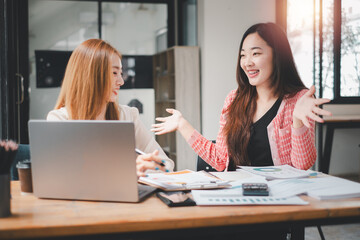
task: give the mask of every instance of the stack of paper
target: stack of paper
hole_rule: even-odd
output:
[[[293,204],[307,204],[296,195],[306,194],[319,200],[338,199],[342,199],[356,197],[360,197],[360,183],[355,182],[309,170],[307,171],[299,170],[287,165],[282,166],[262,167],[242,167],[235,173],[230,174],[226,173],[214,173],[218,176],[227,180],[234,180],[229,183],[233,186],[229,189],[206,191],[192,191],[194,198],[198,205],[263,205],[276,204],[280,205]],[[266,182],[270,190],[270,197],[247,197],[242,195],[242,184],[247,182]],[[245,170],[249,175],[244,174]]]
[[[262,176],[256,175],[246,171],[239,169],[237,171],[217,172],[211,172],[212,175],[214,175],[219,178],[224,180],[233,182],[234,181],[245,181],[243,182],[253,181],[257,182],[258,181],[262,182],[266,182],[266,178]]]
[[[251,182],[256,183],[269,183],[265,177],[253,174],[240,169],[235,172],[219,172],[211,173],[219,177],[230,181],[231,187],[230,189],[202,190],[192,190],[192,194],[197,205],[304,205],[308,203],[300,198],[295,194],[290,196],[279,197],[274,195],[266,196],[243,196],[242,189],[242,184]]]
[[[160,188],[164,190],[171,191],[183,190],[198,189],[207,189],[222,188],[231,187],[228,181],[224,181],[212,175],[202,171],[196,172],[189,170],[182,171],[166,173],[154,173],[150,174],[146,177],[140,177],[139,182]]]
[[[311,178],[293,179],[275,180],[268,182],[270,192],[272,196],[283,197],[287,197],[302,194],[306,194],[310,196],[321,200],[332,199],[340,199],[356,197],[360,197],[360,183],[353,182],[348,180],[332,176],[327,175],[323,175],[323,176]]]
[[[360,183],[355,182],[340,178],[331,176],[324,178],[314,178],[313,180],[315,187],[307,191],[307,194],[312,197],[322,200],[333,199],[342,199],[347,198],[360,197]]]
[[[199,172],[194,172],[190,170],[168,173],[159,173],[149,174],[148,177],[140,177],[139,182],[158,187],[167,191],[186,190],[192,189],[192,194],[197,205],[303,205],[308,203],[296,195],[305,194],[321,200],[332,199],[338,199],[356,197],[360,197],[360,183],[354,182],[340,178],[308,170],[308,171],[299,170],[287,165],[282,166],[262,167],[243,167],[235,172],[217,172],[213,173]],[[247,196],[242,196],[242,184],[250,182],[262,183],[264,182],[268,184],[270,191],[270,196],[265,197]],[[215,189],[213,190],[193,190],[195,189]],[[273,179],[270,181],[265,179]]]

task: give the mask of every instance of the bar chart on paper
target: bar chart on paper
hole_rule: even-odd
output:
[[[268,197],[246,196],[242,196],[242,189],[225,189],[221,190],[192,190],[191,192],[195,201],[197,205],[305,205],[309,203],[296,196],[290,197]]]

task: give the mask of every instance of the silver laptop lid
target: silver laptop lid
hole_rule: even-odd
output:
[[[130,122],[114,121],[87,121],[83,120],[67,121],[29,120],[29,126],[30,146],[34,195],[43,198],[70,199],[105,201],[114,201],[135,202],[139,201],[137,185],[135,143],[134,124]]]

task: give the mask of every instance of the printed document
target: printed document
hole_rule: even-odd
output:
[[[244,170],[254,174],[259,175],[266,177],[266,179],[270,180],[275,179],[280,179],[299,178],[308,177],[309,175],[312,171],[308,171],[297,169],[291,166],[287,165],[280,165],[278,166],[272,166],[258,167],[240,166],[240,168]]]
[[[241,170],[234,172],[212,172],[211,174],[215,175],[220,178],[226,180],[230,181],[231,188],[224,189],[204,190],[192,190],[192,194],[197,205],[305,205],[309,203],[294,195],[296,194],[286,197],[279,197],[270,195],[265,197],[261,196],[243,196],[242,191],[242,183],[269,183],[265,177],[257,175]]]
[[[195,201],[197,205],[305,205],[309,203],[296,196],[289,197],[287,198],[283,197],[279,197],[265,196],[267,197],[259,196],[242,196],[242,188],[233,188],[229,189],[205,190],[192,190],[191,192]]]
[[[160,188],[164,190],[171,191],[183,190],[198,189],[207,189],[222,188],[231,187],[228,181],[225,181],[203,171],[196,172],[189,170],[184,170],[182,171],[166,173],[151,173],[146,177],[140,177],[139,182]]]
[[[249,179],[254,177],[257,178],[261,179],[261,181],[265,180],[265,177],[253,174],[247,171],[241,170],[243,169],[239,169],[236,171],[218,172],[211,172],[210,174],[214,175],[219,178],[225,180],[230,181],[234,181],[243,180],[247,183]],[[254,180],[255,181],[258,179],[251,179],[250,181]]]
[[[277,180],[269,181],[268,185],[270,189],[270,195],[278,197],[287,197],[302,194],[306,194],[310,196],[321,200],[334,199],[340,199],[356,197],[360,197],[360,183],[354,182],[344,179],[332,176],[326,175],[322,175],[324,176],[310,178],[292,179]]]

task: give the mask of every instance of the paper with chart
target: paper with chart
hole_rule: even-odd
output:
[[[264,197],[256,196],[242,196],[242,188],[233,188],[229,189],[207,190],[192,190],[191,192],[195,201],[197,205],[305,205],[309,203],[296,196],[288,197],[289,198],[283,197],[278,197],[268,196]]]
[[[307,202],[298,197],[294,195],[287,197],[268,196],[264,197],[260,196],[243,196],[242,189],[242,183],[269,183],[265,177],[249,173],[244,175],[238,172],[232,172],[232,174],[220,173],[212,173],[219,177],[223,177],[227,180],[234,179],[238,179],[230,182],[231,188],[224,189],[208,190],[192,190],[192,194],[197,205],[304,205],[308,204]],[[240,177],[245,175],[248,177]],[[235,176],[239,174],[242,176]]]
[[[240,166],[240,168],[244,170],[254,174],[259,175],[266,177],[266,179],[270,180],[275,179],[280,179],[299,178],[308,177],[311,172],[303,170],[297,169],[288,165],[281,165],[277,166],[256,167]]]

